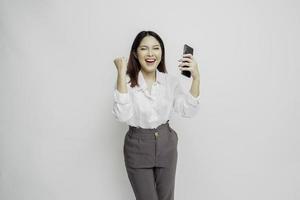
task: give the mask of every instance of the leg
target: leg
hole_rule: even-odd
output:
[[[155,187],[155,182],[154,177],[153,168],[136,168],[126,167],[127,173],[132,187],[136,198],[136,200],[158,200],[157,195],[157,193]]]
[[[160,155],[166,154],[165,155],[165,159],[168,160],[168,164],[159,166],[155,168],[154,167],[154,172],[156,184],[156,188],[159,200],[174,200],[175,178],[176,173],[177,157],[177,145],[178,139],[177,134],[170,126],[169,128],[165,134],[168,137],[161,137],[162,146],[160,149]],[[165,152],[167,148],[168,152]]]
[[[175,179],[176,169],[176,165],[172,166],[170,167],[172,168],[162,167],[156,167],[154,173],[155,171],[156,187],[158,198],[160,200],[174,200]]]

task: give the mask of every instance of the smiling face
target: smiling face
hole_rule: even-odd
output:
[[[137,49],[137,57],[141,66],[141,70],[142,70],[148,73],[150,72],[154,72],[161,61],[162,51],[160,44],[156,38],[152,36],[147,36],[145,37],[144,37],[140,43],[140,44]]]

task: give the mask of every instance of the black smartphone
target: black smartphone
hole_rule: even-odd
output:
[[[190,46],[186,44],[184,44],[183,53],[184,54],[192,54],[193,56],[193,48]],[[181,71],[181,74],[189,78],[191,77],[191,72],[189,71]],[[188,66],[184,66],[182,67],[186,67]]]

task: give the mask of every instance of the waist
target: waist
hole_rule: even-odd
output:
[[[169,128],[169,120],[166,121],[166,122],[162,124],[155,128],[146,128],[131,126],[129,124],[129,130],[133,132],[134,133],[145,133],[152,134],[159,131],[164,129]]]

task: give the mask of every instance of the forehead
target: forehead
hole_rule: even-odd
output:
[[[145,37],[144,37],[140,43],[140,46],[145,45],[160,45],[158,41],[155,37],[151,36],[147,36]]]

